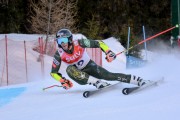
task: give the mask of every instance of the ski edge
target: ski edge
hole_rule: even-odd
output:
[[[164,81],[164,77],[162,77],[162,78],[156,81],[152,81],[152,83],[146,84],[140,87],[136,87],[124,88],[122,89],[122,93],[125,95],[129,95],[131,93],[139,89],[143,89],[150,86],[154,85],[158,85],[156,84],[160,83]]]
[[[105,89],[109,88],[118,84],[122,82],[116,82],[118,83],[112,84],[110,85],[101,89],[98,89],[90,91],[91,90],[83,92],[83,97],[86,98],[87,98],[92,95],[95,94],[95,93]]]

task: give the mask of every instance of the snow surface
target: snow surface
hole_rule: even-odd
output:
[[[81,86],[74,82],[74,87],[69,90],[65,90],[61,88],[52,88],[42,92],[42,88],[58,83],[50,77],[49,72],[51,68],[52,57],[46,56],[45,59],[45,74],[45,80],[37,80],[41,77],[36,74],[32,77],[29,78],[34,82],[25,83],[25,84],[12,85],[0,88],[0,102],[8,98],[8,103],[0,104],[0,119],[3,120],[64,120],[62,119],[71,120],[73,119],[78,120],[136,120],[179,120],[180,102],[180,93],[179,95],[180,88],[179,86],[180,82],[179,77],[180,59],[179,54],[173,54],[176,52],[172,52],[167,54],[161,54],[159,50],[159,52],[151,56],[151,62],[145,67],[141,68],[126,70],[124,66],[126,61],[125,56],[123,55],[113,62],[109,63],[105,61],[103,55],[103,66],[109,70],[113,72],[122,72],[122,73],[139,75],[145,79],[156,79],[162,76],[165,76],[165,81],[157,86],[152,87],[152,89],[148,89],[126,96],[121,93],[122,88],[125,87],[131,86],[131,85],[123,83],[116,86],[100,92],[99,93],[88,98],[83,98],[82,93],[87,90],[92,90],[96,89],[92,86],[88,85]],[[109,38],[106,42],[117,53],[122,51],[118,50],[124,48],[113,38]],[[65,66],[63,63],[60,72],[65,74]],[[38,63],[33,62],[30,66],[36,68]],[[12,92],[13,89],[16,94],[10,94],[7,92]],[[21,35],[17,35],[21,38],[22,40]],[[31,36],[27,38],[32,39]],[[0,37],[1,40],[1,34]]]

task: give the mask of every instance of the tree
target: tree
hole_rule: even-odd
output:
[[[77,11],[76,2],[78,0],[41,0],[37,1],[33,0],[30,0],[30,17],[28,20],[31,25],[31,29],[29,29],[33,32],[43,34],[51,34],[56,33],[58,29],[66,27],[67,28],[74,30],[76,30],[76,29],[75,25],[77,21],[76,19]]]
[[[0,0],[0,4],[8,4],[9,2],[9,0]]]
[[[31,31],[40,34],[46,34],[46,39],[44,51],[46,54],[47,42],[49,38],[49,34],[53,34],[57,32],[60,28],[68,28],[72,30],[76,30],[75,23],[76,25],[76,15],[77,11],[76,2],[78,0],[41,0],[37,1],[33,0],[30,0],[30,17],[28,20],[31,25]]]
[[[0,19],[1,17],[0,22],[0,32],[4,33],[13,32],[20,32],[24,27],[23,28],[25,20],[24,7],[26,4],[25,0],[0,0]]]

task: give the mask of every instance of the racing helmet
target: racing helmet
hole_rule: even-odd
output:
[[[72,34],[70,30],[68,29],[63,28],[65,29],[60,29],[56,34],[56,40],[59,48],[60,46],[61,48],[61,43],[64,42],[64,43],[68,43],[68,46],[72,45]]]

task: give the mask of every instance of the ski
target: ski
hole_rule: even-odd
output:
[[[99,91],[109,88],[118,84],[122,82],[118,82],[114,84],[110,84],[110,85],[103,88],[90,91],[87,91],[83,92],[83,97],[87,98],[92,95],[99,92]]]
[[[125,88],[122,90],[122,93],[125,95],[129,95],[130,93],[144,89],[154,85],[156,85],[164,80],[164,77],[163,77],[160,79],[155,81],[151,81],[151,82],[143,85],[139,87],[135,87]]]

